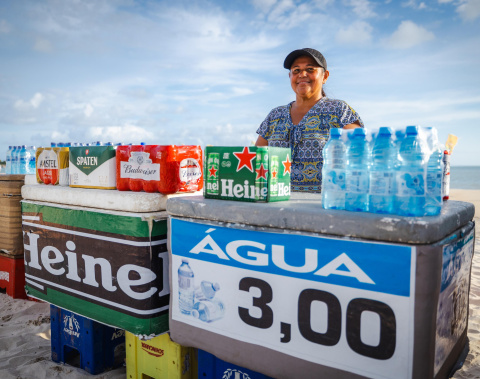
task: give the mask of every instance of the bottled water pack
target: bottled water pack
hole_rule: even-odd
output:
[[[442,199],[443,147],[439,144],[436,128],[421,128],[417,126],[409,126],[402,130],[393,131],[390,127],[381,127],[368,142],[366,130],[361,128],[345,131],[341,129],[331,129],[330,138],[324,148],[324,165],[322,171],[322,204],[325,209],[342,209],[354,211],[413,216],[438,215],[441,211]]]

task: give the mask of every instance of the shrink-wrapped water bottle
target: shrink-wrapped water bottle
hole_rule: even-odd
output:
[[[400,145],[398,158],[399,162],[396,175],[396,211],[399,215],[408,216],[425,216],[426,176],[426,145],[419,135],[419,130],[417,126],[407,126],[406,130],[406,134]]]
[[[346,184],[345,209],[351,211],[355,211],[368,212],[368,207],[369,169],[369,145],[366,139],[366,131],[362,128],[355,128],[350,136],[350,140],[347,145]]]
[[[430,143],[431,151],[427,166],[427,176],[426,199],[425,210],[426,215],[436,215],[440,214],[442,203],[442,197],[443,171],[444,167],[443,160],[443,154],[444,150],[438,140],[437,130],[433,127],[430,132]]]
[[[195,292],[195,298],[198,300],[210,300],[214,298],[216,293],[216,292],[220,290],[220,285],[217,283],[212,283],[208,281],[202,281],[200,286]]]
[[[375,213],[386,214],[390,214],[394,212],[395,196],[395,174],[394,170],[396,161],[396,147],[392,138],[392,129],[388,127],[381,127],[373,143],[371,158],[369,189],[369,211]]]
[[[194,273],[190,267],[187,259],[182,259],[182,263],[178,270],[179,297],[179,308],[182,313],[186,314],[190,314],[193,308],[194,304],[194,298],[195,294],[194,285]]]
[[[18,173],[19,175],[19,158],[18,154],[20,150],[21,146],[13,146],[13,149],[11,155],[11,174],[17,175]]]
[[[18,173],[23,175],[27,173],[27,163],[29,156],[28,152],[27,151],[26,145],[22,145],[20,150],[18,154],[19,160],[19,166]]]
[[[224,303],[219,300],[203,300],[195,303],[194,308],[192,311],[192,316],[201,320],[205,322],[211,322],[223,318],[225,311]]]
[[[324,148],[323,153],[324,161],[322,171],[322,204],[324,209],[345,209],[345,174],[346,152],[346,147],[341,137],[343,129],[334,128],[330,130],[330,138]]]
[[[26,163],[26,174],[35,174],[36,170],[36,150],[35,146],[28,146],[27,149],[28,155],[28,159]]]
[[[13,146],[9,146],[6,156],[6,169],[5,173],[8,174],[12,174],[12,158]]]

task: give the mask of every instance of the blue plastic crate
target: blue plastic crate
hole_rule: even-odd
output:
[[[51,339],[52,361],[66,363],[80,368],[91,374],[98,374],[103,372],[123,365],[125,358],[125,331],[107,326],[77,314],[52,305],[50,306],[51,321]]]
[[[262,374],[236,365],[222,360],[211,354],[205,351],[198,349],[198,379],[215,379],[219,378],[230,379],[272,379],[272,378]]]

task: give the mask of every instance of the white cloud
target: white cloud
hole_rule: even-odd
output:
[[[130,124],[126,124],[122,126],[93,127],[88,128],[86,135],[87,139],[100,140],[103,142],[120,142],[129,143],[133,141],[144,141],[158,139],[158,132],[156,136],[151,132],[141,127]]]
[[[369,18],[377,16],[373,9],[373,5],[367,0],[350,0],[348,4],[349,5],[351,6],[353,11],[358,17],[363,18]]]
[[[449,3],[453,1],[454,0],[438,0],[438,3],[442,4],[445,3]]]
[[[10,26],[4,19],[0,20],[0,33],[2,33],[6,34],[10,32],[11,31],[11,27]]]
[[[84,113],[85,117],[89,118],[92,114],[94,110],[93,106],[90,104],[86,104],[85,108],[84,109]]]
[[[435,37],[433,33],[418,25],[411,21],[407,20],[408,21],[402,21],[397,29],[390,37],[387,41],[388,46],[393,48],[404,49],[412,47],[434,39]]]
[[[254,7],[259,10],[263,13],[267,13],[273,6],[275,4],[277,0],[253,0],[251,1]]]
[[[480,0],[462,0],[456,10],[456,11],[464,21],[473,21],[480,17]]]
[[[14,104],[15,109],[22,111],[37,109],[45,99],[45,96],[40,93],[35,93],[35,95],[28,101],[21,100],[17,100]]]
[[[53,48],[51,43],[49,40],[42,38],[37,38],[34,45],[34,49],[35,51],[44,52],[49,52],[53,51]]]
[[[357,21],[345,28],[340,29],[336,36],[336,41],[341,44],[364,45],[370,43],[372,39],[372,33],[373,29],[371,25],[364,21]]]
[[[426,9],[427,9],[427,5],[423,2],[417,3],[417,0],[408,0],[410,1],[404,2],[401,5],[404,7],[408,7],[419,10]]]

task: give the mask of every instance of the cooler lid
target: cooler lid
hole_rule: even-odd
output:
[[[289,201],[263,203],[259,203],[206,199],[202,196],[198,196],[168,199],[166,209],[169,215],[180,217],[239,224],[234,227],[242,227],[246,225],[279,229],[286,231],[316,233],[338,237],[355,238],[407,244],[431,244],[437,242],[466,224],[473,219],[475,211],[474,205],[470,203],[450,200],[444,202],[440,216],[406,217],[395,215],[381,215],[377,214],[323,209],[321,202],[321,194],[301,193],[293,192]]]

